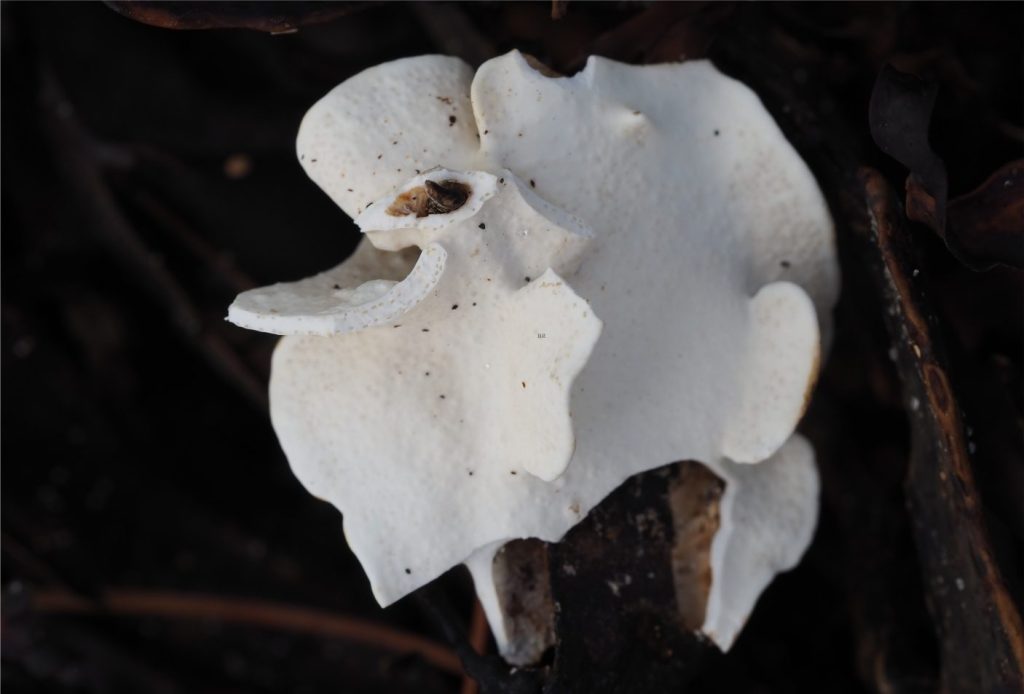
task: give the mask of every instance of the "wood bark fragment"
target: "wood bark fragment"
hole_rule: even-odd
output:
[[[518,665],[538,664],[551,646],[557,648],[556,663],[571,659],[587,659],[573,664],[573,674],[582,666],[604,685],[614,678],[637,676],[611,672],[613,664],[626,653],[653,646],[642,645],[650,635],[634,632],[634,615],[608,622],[616,611],[641,614],[640,623],[658,622],[656,632],[666,632],[666,644],[674,639],[685,641],[684,651],[693,645],[688,641],[702,626],[712,579],[710,561],[711,544],[719,525],[719,503],[725,484],[702,464],[686,461],[641,475],[626,483],[631,492],[617,491],[559,543],[550,544],[537,540],[516,540],[505,545],[494,558],[494,581],[506,622],[509,644],[506,659]],[[602,605],[603,618],[585,629],[579,621],[594,618],[592,611]],[[656,646],[656,658],[671,660],[672,645]],[[698,662],[679,662],[680,673],[692,674]],[[563,678],[564,691],[578,691]]]
[[[996,562],[975,481],[969,449],[944,350],[935,339],[937,321],[920,286],[913,281],[919,263],[901,211],[887,183],[878,172],[865,168],[859,172],[870,226],[859,230],[876,248],[875,275],[890,307],[885,319],[896,350],[911,427],[912,448],[906,486],[929,606],[940,641],[943,690],[948,692],[1013,691],[1024,689],[1024,631],[1020,614]]]
[[[668,493],[679,466],[667,466],[631,478],[591,512],[587,518],[550,549],[552,592],[557,605],[556,630],[559,640],[548,690],[557,693],[611,691],[640,692],[679,690],[698,673],[702,659],[717,649],[688,629],[679,616],[672,565],[674,522]]]
[[[710,561],[711,544],[720,524],[719,507],[725,484],[704,466],[693,462],[683,462],[678,465],[677,475],[671,481],[668,494],[673,524],[673,546],[671,552],[671,562],[677,607],[682,623],[687,630],[698,630],[704,622],[707,603],[713,578]]]
[[[547,649],[555,644],[554,620],[555,606],[551,593],[547,544],[536,539],[510,541],[500,549],[494,559],[494,581],[506,622],[509,650],[505,655],[507,660],[514,664],[530,664],[539,662]]]

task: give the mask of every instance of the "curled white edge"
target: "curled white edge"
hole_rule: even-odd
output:
[[[740,383],[741,393],[736,413],[726,427],[720,449],[722,456],[736,463],[756,464],[766,460],[784,444],[807,407],[819,370],[821,337],[813,303],[804,290],[791,282],[778,281],[761,287],[749,304],[751,334]],[[803,393],[803,399],[793,399],[793,393]]]
[[[399,281],[389,278],[361,278],[360,285],[352,286],[344,270],[345,264],[331,270],[294,282],[285,282],[249,290],[238,295],[228,310],[227,320],[241,327],[279,335],[326,335],[346,333],[388,323],[412,309],[435,288],[444,270],[447,254],[441,245],[430,243],[429,238],[475,215],[489,199],[496,194],[498,177],[485,172],[464,172],[438,168],[412,178],[388,196],[368,206],[354,221],[379,251],[398,251],[420,244],[423,250],[410,273]],[[388,202],[396,196],[423,185],[427,180],[435,182],[454,180],[469,185],[471,193],[462,206],[446,214],[433,214],[420,218],[411,215],[388,214]],[[382,274],[392,275],[388,268],[382,267]],[[374,261],[383,261],[381,254],[375,254]]]
[[[818,522],[820,483],[811,445],[803,436],[794,433],[771,458],[756,465],[737,464],[727,461],[713,469],[725,479],[726,485],[720,504],[721,526],[712,541],[711,556],[712,581],[701,631],[725,652],[730,648],[746,622],[761,594],[777,574],[787,571],[797,564],[811,543]]]
[[[335,282],[333,270],[295,282],[281,283],[242,292],[229,307],[227,320],[241,327],[279,335],[327,335],[348,333],[388,323],[420,303],[437,285],[446,265],[447,253],[439,244],[428,244],[422,251],[410,273],[402,281],[370,280],[355,287],[344,287]]]

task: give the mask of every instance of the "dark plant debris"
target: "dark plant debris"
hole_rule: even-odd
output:
[[[2,331],[2,579],[4,602],[3,684],[12,692],[358,691],[363,692],[717,692],[1020,691],[1023,656],[1020,616],[1024,582],[1024,433],[1024,294],[1022,233],[1024,133],[1018,5],[953,3],[146,3],[2,4]],[[265,396],[275,338],[234,328],[222,319],[235,292],[280,278],[311,276],[347,256],[361,237],[295,161],[294,136],[305,109],[340,81],[381,61],[430,53],[456,54],[474,65],[516,47],[558,75],[573,75],[592,53],[636,64],[706,58],[753,88],[816,174],[835,217],[843,283],[828,359],[801,430],[814,442],[822,478],[821,522],[804,561],[769,587],[734,647],[725,655],[691,632],[702,598],[702,555],[720,490],[691,463],[673,463],[630,480],[560,542],[511,555],[527,598],[552,607],[540,621],[520,611],[517,626],[544,632],[537,665],[512,669],[487,640],[465,571],[453,570],[410,598],[381,611],[344,539],[337,511],[306,493],[289,469],[268,421]],[[674,492],[695,474],[707,505],[687,505],[691,526],[673,521]],[[693,581],[685,592],[673,580],[673,547],[684,535]]]

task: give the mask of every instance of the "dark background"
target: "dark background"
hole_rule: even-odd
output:
[[[765,102],[799,145],[840,139],[861,162],[879,166],[899,192],[907,171],[872,145],[867,122],[868,98],[877,73],[887,61],[939,84],[931,141],[947,165],[951,198],[975,188],[997,168],[1023,154],[1021,4],[713,5],[570,4],[556,21],[548,4],[250,6],[233,2],[209,10],[172,8],[152,22],[255,24],[257,29],[170,30],[137,22],[102,4],[2,4],[2,413],[3,685],[10,692],[446,692],[469,686],[454,669],[403,651],[402,633],[419,634],[447,650],[442,632],[412,597],[381,611],[343,540],[339,513],[308,495],[292,477],[268,422],[264,392],[273,337],[236,329],[222,318],[238,290],[321,271],[344,258],[358,240],[354,226],[303,174],[294,155],[294,137],[305,108],[345,77],[384,60],[430,52],[456,53],[473,62],[519,47],[565,73],[578,69],[589,52],[638,63],[710,55],[730,73],[757,75],[757,63],[772,63],[822,118],[814,131],[788,117],[787,103],[766,93]],[[844,279],[833,353],[804,429],[816,443],[825,482],[821,526],[802,566],[776,580],[732,652],[695,664],[690,691],[822,692],[934,691],[941,665],[902,487],[909,444],[907,416],[882,319],[885,310],[839,220]],[[1012,590],[1020,600],[1022,519],[1021,426],[1022,283],[1020,272],[1000,266],[979,274],[962,267],[930,229],[912,225],[925,284],[932,295],[971,434],[987,527]],[[469,621],[473,595],[460,568],[440,581],[460,618]],[[167,618],[180,598],[207,597],[189,615]],[[324,632],[352,626],[345,638]]]

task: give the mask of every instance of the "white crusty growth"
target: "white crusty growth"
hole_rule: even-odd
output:
[[[285,335],[275,354],[271,384],[272,421],[293,469],[307,487],[343,511],[346,535],[383,605],[396,600],[458,563],[468,561],[500,646],[505,644],[503,620],[490,579],[491,557],[505,541],[526,536],[556,541],[628,476],[678,460],[700,460],[727,482],[711,556],[713,579],[704,629],[723,648],[730,646],[765,584],[797,561],[811,539],[817,513],[817,477],[809,445],[793,433],[813,384],[838,282],[831,221],[817,184],[753,93],[705,62],[635,67],[593,57],[578,76],[557,78],[541,75],[515,51],[473,70],[456,59],[428,55],[373,67],[341,84],[311,109],[300,128],[297,153],[308,173],[359,225],[366,237],[351,259],[321,276],[241,294],[228,314],[239,325]],[[412,270],[408,253],[421,250]]]

